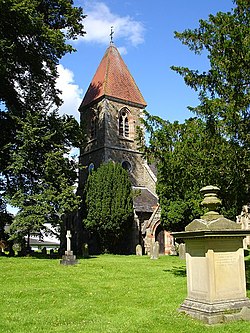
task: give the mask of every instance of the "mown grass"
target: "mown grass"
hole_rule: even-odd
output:
[[[9,333],[48,333],[52,332],[117,333],[155,333],[174,332],[178,333],[213,332],[224,333],[249,332],[249,322],[234,322],[221,325],[209,326],[176,311],[186,296],[185,262],[176,257],[162,257],[158,260],[151,260],[147,257],[102,255],[95,258],[81,260],[77,266],[64,266],[59,264],[59,260],[24,258],[14,258],[0,257],[1,280],[0,299],[0,332]]]

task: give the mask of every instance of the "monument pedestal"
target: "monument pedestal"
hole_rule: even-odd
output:
[[[250,308],[250,301],[246,296],[246,285],[244,263],[244,252],[242,246],[242,241],[244,236],[237,233],[238,230],[234,230],[233,235],[226,235],[220,237],[220,232],[211,232],[201,231],[196,233],[196,237],[200,236],[201,238],[186,239],[186,255],[187,273],[188,293],[187,298],[179,310],[184,311],[197,318],[201,319],[209,324],[223,321],[225,311],[228,312],[239,312],[244,306]]]
[[[204,322],[207,324],[216,324],[236,320],[250,320],[250,302],[248,298],[246,298],[239,300],[233,300],[217,302],[210,303],[206,302],[203,302],[186,298],[185,300],[179,309],[180,312],[184,312],[191,316]]]
[[[75,255],[73,255],[73,251],[65,251],[65,255],[63,255],[61,261],[60,259],[60,264],[67,265],[74,265],[78,263],[78,260],[77,260]]]
[[[246,231],[240,229],[236,223],[225,218],[214,211],[210,211],[204,215],[201,219],[196,219],[185,227],[185,232],[173,233],[176,238],[185,239],[187,278],[187,297],[181,306],[179,310],[185,312],[193,317],[201,320],[208,324],[214,324],[226,321],[242,319],[246,320],[250,320],[250,301],[246,295],[246,286],[243,241]],[[213,192],[207,198],[210,202],[218,200]],[[211,189],[216,190],[216,188]]]
[[[78,262],[75,255],[74,255],[72,250],[71,252],[71,241],[70,243],[71,234],[70,230],[67,230],[66,236],[67,240],[67,251],[65,251],[65,255],[63,255],[61,261],[60,259],[60,264],[67,265],[74,265],[78,263]]]

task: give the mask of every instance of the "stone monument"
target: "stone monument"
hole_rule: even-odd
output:
[[[250,230],[250,205],[245,205],[242,207],[242,211],[240,215],[236,217],[237,221],[241,226],[242,229],[246,230]],[[246,249],[250,248],[250,236],[248,236],[243,240],[243,244],[245,250]]]
[[[74,265],[78,263],[78,262],[75,255],[74,255],[72,250],[71,252],[71,234],[70,230],[67,230],[66,236],[67,240],[67,251],[65,251],[65,255],[62,256],[62,261],[61,259],[60,264],[67,265]]]
[[[139,244],[137,244],[136,249],[136,255],[138,256],[142,256],[142,246]]]
[[[184,243],[180,243],[182,244],[179,244],[179,257],[180,259],[185,260],[186,256],[185,244]]]
[[[159,242],[157,241],[153,243],[151,255],[150,259],[158,259],[159,257]]]
[[[88,259],[89,257],[89,248],[87,243],[84,243],[83,246],[83,257],[84,259]]]
[[[210,210],[199,219],[196,219],[187,225],[184,232],[177,232],[173,233],[174,237],[185,241],[186,253],[187,279],[187,285],[188,295],[179,310],[188,314],[209,324],[215,324],[230,320],[245,319],[250,319],[250,301],[246,296],[246,287],[244,257],[243,244],[243,239],[250,231],[242,230],[239,225],[219,214],[216,209],[221,202],[217,195],[219,188],[214,186],[206,186],[200,190],[205,196],[202,204]]]

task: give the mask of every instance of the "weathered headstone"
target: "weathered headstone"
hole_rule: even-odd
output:
[[[171,245],[170,250],[170,254],[169,252],[170,255],[175,256],[177,255],[176,246],[175,245]]]
[[[67,242],[67,250],[65,251],[65,255],[62,256],[62,261],[61,259],[60,264],[67,265],[74,265],[78,263],[77,259],[76,261],[76,256],[74,255],[72,250],[71,249],[71,234],[70,230],[67,230],[66,236]]]
[[[157,240],[153,245],[152,249],[151,258],[149,259],[158,259],[159,257],[159,243]]]
[[[246,230],[250,230],[250,207],[249,205],[245,205],[242,207],[242,211],[240,215],[236,217],[237,223],[239,223],[240,224],[242,229]],[[248,249],[250,246],[250,236],[247,236],[243,241],[243,243],[244,249]]]
[[[179,257],[180,259],[185,260],[186,258],[185,244],[184,243],[180,243],[182,244],[179,244]]]
[[[138,256],[142,256],[142,247],[139,243],[136,247],[136,255]]]
[[[188,295],[179,310],[188,314],[209,324],[215,324],[232,320],[242,319],[249,320],[250,305],[250,301],[247,297],[246,292],[245,267],[244,262],[243,240],[245,236],[250,234],[250,230],[241,230],[239,225],[216,212],[216,208],[221,202],[217,195],[219,188],[214,186],[207,186],[200,190],[205,196],[202,204],[210,210],[199,219],[196,219],[186,226],[185,231],[173,233],[174,237],[185,240],[186,248],[187,284]]]
[[[83,257],[86,258],[84,259],[89,258],[89,248],[87,243],[84,243],[83,246]]]

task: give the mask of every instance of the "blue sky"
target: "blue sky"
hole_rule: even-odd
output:
[[[219,11],[228,12],[233,6],[232,0],[105,0],[101,1],[83,0],[78,0],[74,3],[81,6],[88,17],[83,21],[87,34],[73,43],[78,52],[66,56],[61,60],[59,68],[60,75],[58,86],[63,92],[62,97],[65,102],[61,109],[62,113],[72,114],[78,119],[78,108],[92,78],[110,42],[110,27],[114,26],[114,41],[145,99],[148,105],[147,109],[150,113],[172,121],[177,120],[182,121],[194,115],[187,110],[188,105],[194,106],[198,104],[197,94],[184,84],[183,78],[170,69],[170,65],[185,66],[193,69],[206,70],[209,64],[205,55],[199,56],[194,54],[178,40],[174,38],[174,31],[181,32],[188,28],[192,29],[198,27],[200,19],[207,19],[209,14],[215,14]]]

